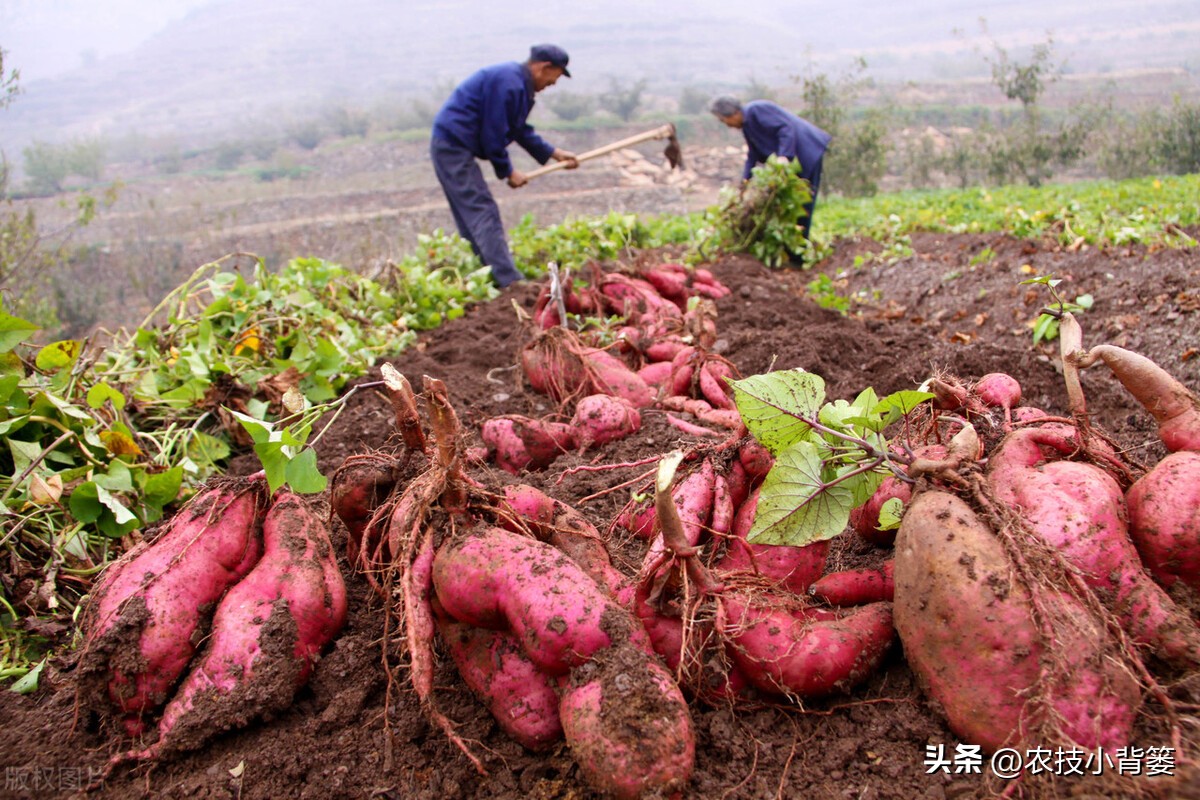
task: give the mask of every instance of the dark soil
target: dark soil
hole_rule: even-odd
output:
[[[845,241],[823,266],[842,292],[866,298],[847,317],[820,308],[802,294],[812,272],[771,272],[747,258],[727,258],[712,268],[734,293],[719,302],[719,350],[745,374],[801,367],[824,376],[830,398],[850,398],[869,385],[881,394],[916,386],[938,370],[971,380],[992,371],[1009,372],[1023,383],[1026,404],[1064,413],[1064,393],[1053,347],[1035,348],[1028,324],[1048,297],[1018,281],[1050,272],[1063,279],[1064,295],[1093,294],[1096,306],[1081,316],[1086,343],[1115,342],[1153,357],[1192,387],[1200,390],[1200,261],[1193,252],[1136,248],[1071,252],[1003,236],[927,235],[913,237],[914,255],[896,264],[853,264],[874,245]],[[488,767],[482,777],[421,711],[400,669],[386,706],[388,678],[381,664],[384,615],[361,576],[348,574],[350,621],[289,709],[213,740],[202,749],[138,769],[120,768],[92,793],[93,797],[264,798],[593,798],[565,747],[534,755],[507,738],[443,659],[436,685],[437,701]],[[697,741],[696,769],[685,796],[700,798],[975,798],[1005,789],[1007,784],[985,775],[927,773],[927,748],[942,745],[952,757],[957,741],[925,698],[897,647],[877,675],[851,695],[805,703],[693,709]],[[498,413],[550,414],[552,402],[524,389],[514,364],[520,336],[512,301],[529,310],[539,287],[524,284],[432,333],[391,361],[418,387],[423,374],[443,379],[467,429]],[[95,777],[111,754],[131,746],[87,713],[76,714],[74,666],[66,659],[48,669],[38,693],[27,698],[0,691],[0,714],[6,722],[4,797],[83,796],[75,787]],[[629,494],[616,491],[582,503],[582,499],[638,474],[632,470],[566,473],[579,464],[634,461],[673,449],[681,438],[660,414],[649,412],[640,434],[592,454],[563,456],[548,470],[522,479],[577,507],[604,531]],[[329,475],[348,455],[395,446],[391,409],[382,396],[361,391],[318,445],[321,469]],[[1083,375],[1094,419],[1144,464],[1162,457],[1152,421],[1101,368]],[[1134,788],[1152,797],[1200,796],[1196,773],[1179,765],[1175,777],[1140,778]],[[834,542],[831,568],[879,560],[887,553],[846,535]],[[1057,788],[1064,797],[1121,797],[1131,791],[1094,778],[1062,780]],[[1149,701],[1135,746],[1165,746],[1160,706]],[[620,539],[612,547],[618,565],[631,572],[640,557],[639,544]],[[335,546],[343,552],[345,529],[334,521]],[[493,469],[485,478],[504,484],[513,478]],[[1155,667],[1167,684],[1187,678]],[[1028,796],[1049,796],[1041,783]]]

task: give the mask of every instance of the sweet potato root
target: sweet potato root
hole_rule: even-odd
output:
[[[1029,428],[1011,433],[989,459],[988,479],[1000,501],[1024,514],[1030,528],[1082,573],[1089,586],[1098,591],[1135,641],[1155,648],[1163,658],[1185,666],[1200,665],[1200,629],[1146,573],[1129,536],[1124,498],[1118,484],[1108,473],[1091,464],[1057,459],[1074,451],[1075,441],[1055,429]]]
[[[1200,452],[1180,451],[1169,455],[1128,489],[1126,497],[1130,520],[1130,535],[1143,562],[1159,582],[1168,587],[1179,581],[1200,591]]]
[[[1103,623],[1072,596],[1049,585],[1032,584],[1015,577],[1015,568],[999,538],[964,501],[946,492],[931,490],[917,494],[905,515],[896,543],[894,615],[907,660],[933,700],[939,704],[952,730],[964,740],[993,751],[1001,747],[1044,746],[1071,742],[1085,749],[1122,747],[1128,743],[1141,701],[1140,687],[1111,652]]]
[[[84,622],[85,639],[80,664],[80,692],[85,705],[94,705],[94,695],[106,693],[118,710],[135,716],[162,705],[192,659],[199,638],[221,596],[252,569],[263,549],[259,509],[265,505],[266,482],[225,479],[213,482],[176,513],[153,542],[137,548],[109,568],[99,584]]]
[[[221,731],[246,725],[251,719],[288,707],[297,688],[306,682],[321,651],[341,629],[347,613],[346,590],[324,522],[299,497],[289,492],[278,492],[263,522],[264,555],[249,573],[221,599],[213,619],[213,630],[205,649],[165,709],[158,727],[159,739],[147,750],[131,755],[136,758],[149,758],[196,748]]]
[[[569,683],[563,688],[560,712],[565,737],[576,760],[589,783],[609,795],[624,800],[634,800],[646,796],[666,796],[685,789],[694,765],[695,738],[687,705],[671,674],[653,658],[635,646],[627,644],[607,649],[572,674]]]
[[[561,739],[563,732],[559,716],[559,700],[554,681],[538,669],[526,655],[512,635],[508,632],[485,630],[456,622],[445,615],[437,615],[437,625],[460,675],[471,690],[488,708],[503,731],[526,748],[535,751],[545,750]]]

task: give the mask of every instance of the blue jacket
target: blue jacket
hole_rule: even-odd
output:
[[[808,179],[816,172],[824,153],[832,138],[830,134],[770,101],[760,100],[747,103],[743,106],[743,134],[748,145],[748,156],[744,168],[743,179],[749,179],[753,167],[764,162],[772,154],[798,160],[801,166],[801,177]]]
[[[512,173],[513,167],[506,149],[514,140],[541,164],[547,163],[555,148],[541,138],[526,121],[534,105],[534,89],[531,75],[523,63],[510,62],[484,68],[474,73],[457,87],[436,116],[433,126],[432,135],[470,151],[475,157],[491,161],[498,178],[505,179]]]

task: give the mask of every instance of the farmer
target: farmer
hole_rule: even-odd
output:
[[[500,213],[476,159],[490,160],[497,177],[515,189],[527,184],[527,177],[512,166],[506,148],[514,140],[542,165],[550,159],[568,162],[568,169],[579,166],[574,154],[547,144],[526,121],[534,105],[534,94],[556,83],[561,76],[569,77],[567,53],[557,45],[534,45],[525,63],[511,62],[487,67],[474,73],[456,88],[434,119],[430,151],[434,169],[447,198],[460,235],[471,243],[473,250],[491,269],[492,279],[501,288],[521,279],[509,250]]]
[[[750,178],[753,167],[766,161],[770,155],[797,160],[800,165],[800,177],[806,179],[810,185],[812,198],[805,206],[805,213],[798,222],[802,227],[805,239],[809,239],[812,217],[821,178],[823,156],[831,140],[830,135],[810,122],[769,101],[763,100],[752,101],[743,105],[733,97],[721,96],[712,102],[710,110],[724,125],[742,130],[748,146],[748,153],[743,172],[743,182]],[[802,257],[792,254],[793,264],[803,264]]]

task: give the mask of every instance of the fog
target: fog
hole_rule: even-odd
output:
[[[57,139],[122,131],[201,130],[333,101],[365,104],[384,97],[429,101],[480,65],[522,58],[532,42],[553,40],[570,50],[574,77],[555,91],[597,92],[617,81],[646,80],[648,92],[675,98],[684,86],[736,91],[751,83],[779,86],[808,71],[843,71],[863,57],[872,76],[884,80],[955,80],[987,77],[985,57],[998,44],[1018,52],[1053,36],[1056,54],[1074,70],[1108,73],[1149,68],[1200,71],[1200,4],[1194,0],[1005,0],[1001,2],[847,0],[834,4],[798,0],[762,0],[741,4],[720,0],[588,0],[550,5],[503,0],[0,0],[0,42],[7,69],[19,68],[22,93],[0,116],[0,148],[11,150],[34,138]]]

